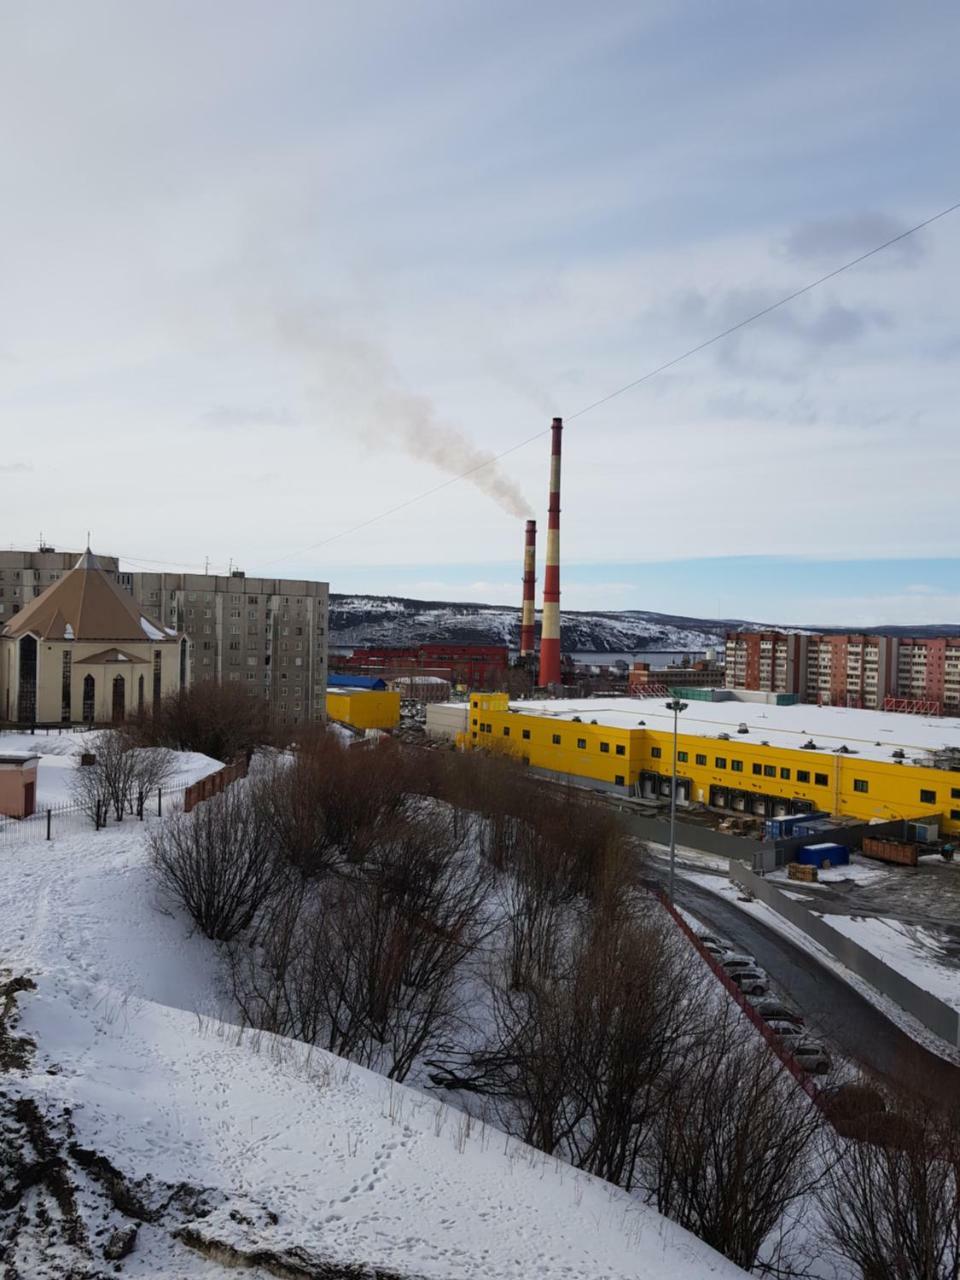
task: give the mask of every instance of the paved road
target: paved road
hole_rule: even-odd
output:
[[[866,1072],[937,1100],[960,1097],[960,1069],[920,1045],[888,1019],[864,997],[797,944],[701,886],[677,876],[676,902],[718,933],[745,947],[768,973],[776,989],[801,1011],[811,1029],[832,1043],[846,1057],[858,1063]],[[646,865],[652,879],[664,887],[667,869],[652,859]]]

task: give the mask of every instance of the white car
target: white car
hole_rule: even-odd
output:
[[[829,1057],[820,1045],[814,1041],[807,1039],[802,1039],[796,1043],[789,1046],[791,1053],[798,1063],[808,1071],[817,1074],[824,1074],[829,1071],[831,1065]]]
[[[767,1024],[776,1036],[785,1043],[789,1045],[799,1044],[804,1038],[805,1034],[802,1027],[785,1019],[772,1019],[767,1019]]]
[[[758,967],[750,966],[743,966],[726,970],[730,979],[747,995],[763,995],[768,989],[768,979],[766,973]]]

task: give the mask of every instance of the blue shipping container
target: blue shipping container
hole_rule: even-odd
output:
[[[849,865],[849,850],[844,846],[834,843],[822,843],[806,845],[797,850],[793,856],[795,861],[805,865],[811,865],[816,867]]]

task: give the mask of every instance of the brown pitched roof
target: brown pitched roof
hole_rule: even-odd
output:
[[[135,601],[101,569],[96,558],[88,549],[74,568],[36,597],[8,622],[0,634],[6,637],[17,637],[31,633],[42,639],[87,641],[168,642],[175,638],[158,622],[144,615]]]

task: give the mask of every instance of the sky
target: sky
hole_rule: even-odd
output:
[[[638,2],[363,0],[351,5],[276,0],[0,3],[0,544],[93,547],[137,568],[244,568],[248,574],[328,579],[331,589],[510,603],[519,596],[524,517],[536,516],[545,532],[550,417],[564,416],[562,603],[573,609],[631,609],[819,624],[948,623],[960,615],[957,530],[960,211],[620,396],[583,413],[587,406],[956,200],[959,7],[951,3]]]

